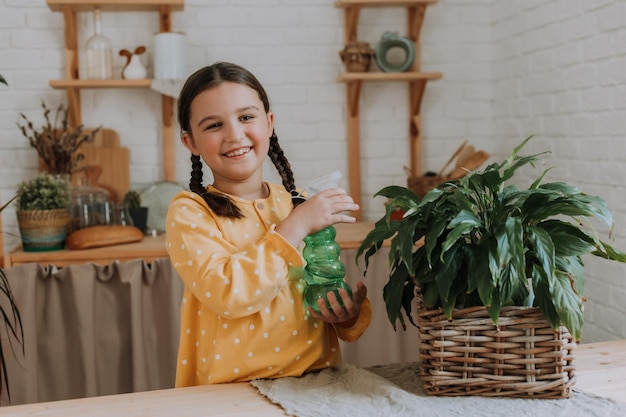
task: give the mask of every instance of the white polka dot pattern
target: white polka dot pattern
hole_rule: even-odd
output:
[[[245,217],[235,220],[215,216],[203,200],[194,193],[185,192],[174,198],[168,211],[166,248],[177,271],[186,285],[181,311],[181,329],[176,386],[184,386],[245,380],[283,375],[299,375],[310,368],[318,368],[337,363],[341,358],[333,326],[321,326],[317,320],[311,319],[305,314],[297,280],[288,280],[289,267],[302,268],[302,259],[299,250],[294,248],[273,229],[292,211],[291,198],[281,185],[270,185],[270,197],[249,202],[239,198],[237,202]]]

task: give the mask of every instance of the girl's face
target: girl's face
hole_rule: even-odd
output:
[[[204,91],[194,98],[191,105],[190,118],[190,132],[184,132],[182,138],[184,145],[195,155],[199,155],[213,172],[214,186],[223,191],[235,193],[232,187],[244,183],[261,184],[263,164],[269,148],[269,139],[273,130],[274,114],[265,112],[263,104],[255,90],[243,84],[225,82],[215,87]]]

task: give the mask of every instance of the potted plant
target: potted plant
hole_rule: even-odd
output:
[[[69,209],[70,199],[68,185],[66,181],[56,179],[52,175],[45,173],[39,173],[34,179],[21,182],[18,186],[15,204],[19,227],[24,251],[45,251],[63,249],[67,233],[67,228],[70,220]]]
[[[132,222],[132,225],[136,227],[145,233],[147,226],[148,211],[148,207],[142,206],[141,197],[140,193],[134,190],[129,190],[124,196],[123,200],[124,208],[127,210]]]
[[[472,172],[460,179],[444,183],[421,198],[412,190],[399,186],[385,187],[376,194],[388,198],[385,215],[378,221],[357,250],[357,259],[364,257],[366,271],[369,258],[381,249],[385,240],[390,240],[390,275],[383,292],[388,317],[395,329],[397,321],[406,329],[405,317],[419,328],[423,346],[431,335],[421,333],[438,319],[440,333],[457,319],[467,318],[466,314],[485,314],[480,325],[491,322],[495,327],[484,334],[487,341],[509,323],[503,317],[510,313],[517,316],[536,312],[546,324],[544,333],[567,331],[576,341],[580,340],[583,322],[583,294],[585,279],[582,256],[588,254],[626,263],[626,255],[599,239],[589,220],[600,220],[612,229],[614,221],[603,199],[582,193],[577,187],[561,182],[542,182],[548,170],[544,171],[526,190],[508,182],[519,168],[537,161],[543,153],[527,156],[517,155],[530,137],[513,150],[509,157],[500,164],[493,163],[480,172]],[[437,367],[431,364],[422,368],[424,377],[431,378],[439,371],[449,371],[442,365],[444,360],[439,357]],[[443,381],[430,379],[432,394],[444,385]],[[414,318],[414,304],[418,307],[418,325]],[[466,333],[469,322],[465,327],[456,329]],[[524,320],[514,322],[520,329]],[[465,385],[462,390],[474,392]],[[506,348],[500,357],[506,357]],[[422,356],[430,354],[421,350]]]
[[[69,125],[69,108],[61,104],[57,107],[53,120],[51,120],[51,111],[42,99],[41,104],[45,122],[40,128],[35,128],[34,124],[21,112],[20,117],[24,124],[16,123],[22,133],[28,140],[31,146],[35,148],[47,173],[55,175],[65,175],[69,182],[69,175],[75,171],[79,161],[83,160],[83,155],[77,151],[84,143],[91,142],[101,127],[85,132],[82,124],[75,127]]]
[[[5,299],[0,304],[0,314],[2,318],[3,327],[7,337],[1,339],[8,342],[14,355],[16,352],[12,343],[13,340],[21,346],[22,356],[25,353],[23,344],[24,336],[21,318],[17,304],[10,286],[10,284],[3,269],[0,269],[0,297]],[[3,387],[6,387],[7,393],[7,397],[10,402],[10,393],[7,370],[5,365],[4,346],[0,340],[0,366],[2,370],[2,377],[0,380],[0,394]],[[15,198],[15,197],[6,203],[0,208],[1,213]]]

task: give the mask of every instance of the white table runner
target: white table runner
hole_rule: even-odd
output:
[[[255,380],[250,382],[261,393],[282,407],[288,414],[299,417],[366,417],[370,416],[395,417],[422,416],[431,417],[626,417],[626,404],[621,404],[605,398],[586,393],[575,391],[572,398],[556,400],[473,397],[452,397],[428,396],[421,387],[417,363],[407,364],[394,364],[363,369],[349,364],[296,378],[290,377],[271,380]]]

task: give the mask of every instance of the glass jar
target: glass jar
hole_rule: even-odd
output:
[[[109,194],[107,190],[102,188],[85,184],[72,188],[71,195],[71,231],[75,231],[87,227],[99,225],[109,225],[116,224],[115,211],[114,205],[109,201]]]

